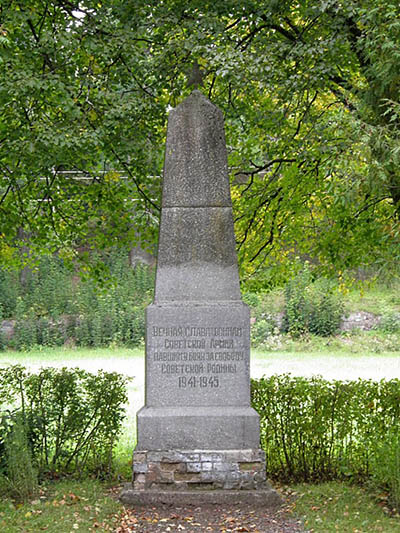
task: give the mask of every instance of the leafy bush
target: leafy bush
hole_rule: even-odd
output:
[[[1,426],[2,439],[0,437],[0,453],[3,452],[2,457],[2,467],[0,473],[0,493],[3,492],[19,500],[25,500],[34,495],[38,487],[38,474],[32,463],[32,452],[28,440],[26,426],[20,413],[11,417],[3,418]]]
[[[254,322],[251,327],[251,342],[252,346],[257,347],[262,347],[268,339],[274,335],[279,333],[275,319],[269,315]]]
[[[283,324],[283,329],[291,334],[295,336],[307,333],[323,336],[328,336],[334,334],[339,328],[343,311],[343,305],[341,299],[331,283],[327,280],[323,279],[313,280],[312,275],[309,269],[305,266],[304,270],[288,283],[285,289],[285,312]]]
[[[394,429],[390,429],[382,438],[375,441],[372,448],[371,463],[372,482],[375,487],[379,489],[385,489],[389,490],[390,498],[390,502],[398,511],[400,508],[400,427]]]
[[[378,329],[386,333],[396,333],[400,332],[400,312],[387,312],[383,314],[383,315],[379,324],[378,325]]]
[[[2,318],[8,318],[12,316],[15,312],[16,305],[18,293],[18,273],[14,271],[10,271],[5,269],[0,271],[0,304],[2,311]]]
[[[248,292],[243,295],[243,300],[250,308],[252,318],[251,327],[251,345],[254,347],[261,347],[267,350],[269,344],[273,338],[279,335],[279,325],[277,317],[277,311],[275,303],[279,298],[275,291],[274,293],[256,293]]]
[[[103,287],[97,286],[93,280],[81,280],[70,271],[58,257],[45,257],[35,270],[30,271],[23,284],[19,283],[18,276],[11,277],[9,273],[0,271],[0,310],[3,301],[7,301],[10,290],[1,276],[13,283],[14,300],[3,313],[9,318],[9,311],[16,320],[13,338],[8,343],[9,347],[20,350],[32,348],[36,345],[57,346],[65,344],[84,346],[106,346],[113,344],[136,346],[144,342],[144,308],[151,302],[154,278],[153,270],[140,264],[133,269],[129,266],[127,254],[115,250],[103,259],[109,268],[111,278]]]
[[[1,397],[4,403],[1,407],[2,412],[11,405],[16,413],[23,419],[31,445],[34,462],[41,474],[59,472],[80,474],[85,471],[100,473],[109,473],[112,467],[112,451],[124,417],[124,404],[127,400],[126,385],[128,379],[116,373],[99,372],[95,375],[80,369],[66,369],[43,368],[36,374],[29,373],[23,366],[17,365],[0,369],[0,392],[5,393]]]
[[[252,381],[252,404],[260,416],[262,446],[266,453],[268,476],[285,480],[323,480],[349,478],[364,479],[372,474],[372,451],[377,443],[385,440],[388,431],[398,431],[400,427],[400,379],[376,382],[368,380],[330,382],[318,377],[308,378],[275,375],[271,377]]]
[[[259,294],[251,292],[246,292],[248,293],[243,294],[243,300],[252,310],[257,308],[260,305],[261,299]]]

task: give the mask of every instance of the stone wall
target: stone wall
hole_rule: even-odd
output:
[[[223,451],[203,451],[199,450],[189,451],[135,451],[133,461],[133,484],[135,490],[189,490],[242,489],[246,490],[261,488],[265,483],[265,453],[261,450],[241,450]]]

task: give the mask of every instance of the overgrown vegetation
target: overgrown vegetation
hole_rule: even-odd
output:
[[[9,414],[3,415],[0,431],[0,460],[1,464],[0,473],[0,493],[9,495],[20,501],[24,501],[35,494],[38,488],[38,473],[33,463],[31,443],[28,439],[27,433],[28,429],[21,413],[16,413],[12,416]]]
[[[72,474],[76,476],[91,472],[101,477],[112,473],[113,449],[119,435],[125,414],[124,405],[127,400],[126,386],[128,378],[114,372],[110,373],[100,371],[95,375],[78,368],[68,369],[43,368],[37,373],[31,373],[18,364],[0,369],[0,410],[2,422],[0,428],[0,463],[2,483],[0,487],[17,497],[24,499],[35,491],[38,474],[40,478],[58,476],[62,474]]]
[[[262,447],[266,452],[268,476],[287,481],[320,481],[336,479],[346,479],[360,481],[368,481],[378,487],[390,490],[392,503],[400,508],[399,476],[400,402],[400,381],[396,379],[377,382],[369,380],[347,381],[328,381],[318,377],[307,378],[291,376],[287,374],[252,381],[252,406],[260,413]]]
[[[117,346],[135,347],[142,345],[144,338],[144,310],[153,297],[154,270],[144,265],[130,266],[125,252],[112,249],[104,259],[110,275],[100,287],[92,278],[88,279],[71,271],[58,256],[43,258],[35,269],[22,272],[0,270],[0,319],[5,320],[0,338],[0,349],[26,350],[36,346],[104,347]],[[345,295],[340,292],[338,284],[331,280],[316,277],[307,265],[283,288],[268,292],[245,292],[243,299],[250,306],[252,315],[251,339],[253,347],[266,350],[291,349],[306,342],[308,348],[313,337],[329,338],[331,344],[341,341],[333,338],[347,310],[358,309],[380,314],[380,321],[370,339],[365,335],[365,343],[379,351],[400,349],[400,301],[394,288],[390,291],[383,286],[376,285],[366,289],[362,288]],[[353,334],[347,331],[342,342],[353,344]]]
[[[2,318],[13,319],[13,335],[8,340],[4,334],[1,344],[18,350],[31,348],[36,345],[49,346],[60,346],[64,344],[98,347],[114,344],[137,346],[144,341],[144,308],[150,301],[153,289],[154,275],[152,270],[141,264],[132,269],[128,263],[127,255],[120,251],[114,250],[103,258],[109,269],[109,278],[101,288],[93,279],[83,279],[71,272],[59,257],[44,257],[34,270],[25,273],[23,281],[16,271],[0,271],[0,308],[2,312]]]
[[[295,277],[287,283],[285,290],[285,309],[283,325],[283,330],[288,332],[294,336],[298,336],[305,333],[309,333],[321,336],[330,336],[338,331],[343,314],[343,302],[337,290],[332,283],[325,279],[314,279],[310,270],[306,265],[302,271]]]

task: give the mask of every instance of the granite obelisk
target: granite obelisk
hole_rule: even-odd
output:
[[[164,170],[162,205],[154,301],[146,310],[146,360],[145,405],[137,415],[137,445],[134,455],[134,491],[189,491],[197,489],[215,489],[239,490],[265,487],[264,456],[259,447],[259,417],[250,404],[249,358],[250,354],[250,321],[248,307],[241,300],[228,173],[223,114],[197,89],[169,114]]]

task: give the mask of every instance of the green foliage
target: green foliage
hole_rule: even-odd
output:
[[[252,346],[257,347],[263,347],[263,344],[269,337],[280,332],[277,328],[276,322],[272,316],[267,316],[256,321],[251,327],[251,342]]]
[[[373,468],[379,460],[376,455],[376,450],[380,443],[388,443],[387,434],[400,431],[400,381],[396,379],[377,382],[369,380],[347,381],[328,381],[318,377],[309,378],[295,377],[288,375],[274,376],[251,381],[252,404],[260,416],[262,446],[266,453],[267,475],[284,480],[294,480],[363,479],[380,474]],[[389,467],[392,476],[396,476],[395,463]]]
[[[0,458],[0,462],[3,458],[3,467],[0,473],[0,492],[21,501],[25,501],[29,498],[34,495],[38,488],[38,474],[36,469],[32,463],[32,457],[31,448],[28,441],[27,430],[24,418],[20,414],[3,418],[0,429],[0,454],[3,447],[4,452],[4,456]]]
[[[121,428],[121,424],[125,416],[124,405],[127,401],[126,384],[129,379],[114,372],[110,373],[100,371],[95,375],[80,369],[66,369],[43,368],[36,374],[30,373],[19,365],[0,369],[0,388],[4,393],[3,401],[13,405],[14,410],[24,422],[32,449],[33,459],[41,475],[52,473],[73,473],[78,475],[88,471],[103,475],[111,472],[113,448]],[[6,452],[7,463],[6,470],[10,468],[10,460]],[[6,404],[0,406],[4,412]]]
[[[318,279],[314,281],[311,272],[306,266],[295,278],[288,283],[285,289],[285,302],[284,329],[295,336],[307,333],[323,336],[328,336],[334,334],[339,328],[343,312],[343,305],[341,299],[331,283],[323,279]]]
[[[44,257],[34,270],[30,271],[24,282],[20,282],[18,276],[13,277],[13,286],[2,292],[4,287],[0,284],[0,301],[5,300],[10,292],[16,296],[11,306],[14,310],[14,314],[6,318],[15,318],[15,332],[8,345],[15,349],[27,349],[37,345],[48,346],[60,346],[66,343],[79,346],[108,346],[112,344],[134,346],[140,345],[144,338],[144,308],[151,300],[155,275],[151,269],[141,265],[131,268],[123,251],[113,250],[102,258],[111,276],[103,286],[99,286],[94,279],[82,280],[68,268],[59,257]]]
[[[1,314],[1,318],[4,319],[12,316],[15,312],[16,305],[18,293],[18,279],[16,270],[12,270],[0,269],[0,304],[2,312]]]
[[[384,313],[378,326],[378,329],[384,332],[389,333],[400,333],[400,313],[393,311],[389,311]]]
[[[160,178],[168,108],[177,105],[190,91],[186,86],[186,73],[196,59],[205,71],[204,91],[225,113],[232,192],[242,277],[253,288],[284,283],[297,270],[297,258],[312,257],[321,270],[330,274],[361,264],[389,269],[399,260],[399,134],[400,100],[398,78],[399,4],[380,0],[350,0],[342,3],[332,0],[265,2],[261,0],[184,3],[180,0],[134,2],[81,0],[75,7],[65,0],[5,0],[1,10],[0,45],[0,166],[1,212],[0,259],[8,265],[29,259],[22,246],[29,240],[31,260],[40,252],[62,250],[65,256],[74,256],[77,244],[96,250],[121,242],[155,242],[159,211]],[[91,271],[103,277],[101,266],[96,262]],[[77,179],[67,171],[79,171]],[[90,263],[90,255],[80,257]]]
[[[373,445],[371,460],[372,483],[377,489],[389,490],[390,498],[390,503],[395,509],[400,509],[400,427],[393,428],[395,429],[390,428],[385,435],[382,435],[381,438],[376,440]]]
[[[253,347],[261,347],[266,348],[267,344],[271,341],[272,337],[276,337],[279,333],[278,322],[276,316],[278,308],[276,303],[280,299],[278,294],[256,293],[248,292],[243,295],[243,301],[249,305],[251,313],[251,343]]]

